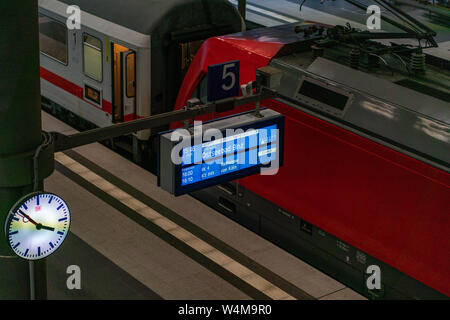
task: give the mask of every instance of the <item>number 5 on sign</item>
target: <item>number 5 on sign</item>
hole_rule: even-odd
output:
[[[223,99],[228,98],[239,95],[239,70],[240,62],[237,60],[209,66],[208,67],[208,101],[214,101]]]

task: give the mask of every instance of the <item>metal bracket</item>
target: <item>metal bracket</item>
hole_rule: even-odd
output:
[[[230,98],[208,103],[203,105],[195,105],[190,108],[184,108],[180,110],[159,114],[145,118],[102,128],[99,128],[67,136],[60,133],[52,132],[55,151],[62,151],[74,148],[80,146],[109,139],[142,130],[149,129],[197,117],[198,116],[215,112],[223,112],[235,109],[235,107],[258,102],[264,100],[277,97],[277,93],[273,90],[262,87],[258,93],[246,97]]]

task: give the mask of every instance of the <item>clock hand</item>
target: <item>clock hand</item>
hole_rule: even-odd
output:
[[[50,231],[54,231],[56,229],[51,227],[50,227],[42,225],[43,224],[39,224],[35,227],[39,230],[42,229]]]
[[[26,214],[21,210],[20,209],[18,210],[20,214],[26,218],[33,224],[37,226],[39,224],[33,220],[30,216]]]
[[[45,226],[40,223],[35,222],[30,216],[26,214],[21,210],[19,210],[19,213],[29,220],[31,223],[35,225],[37,230],[43,229],[46,230],[53,231],[56,229],[51,227]]]

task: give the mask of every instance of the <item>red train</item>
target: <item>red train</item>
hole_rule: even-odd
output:
[[[450,188],[449,162],[450,154],[450,104],[436,93],[432,96],[412,89],[407,84],[413,77],[401,77],[400,73],[380,70],[381,66],[376,64],[373,70],[363,66],[363,57],[358,68],[350,68],[342,57],[346,55],[344,47],[323,47],[319,55],[313,50],[317,40],[315,34],[326,32],[327,26],[305,25],[301,28],[313,30],[314,34],[307,34],[292,25],[262,29],[208,39],[199,50],[186,75],[178,96],[176,108],[184,107],[188,99],[195,96],[206,103],[207,66],[234,60],[240,60],[240,83],[244,84],[254,80],[256,69],[269,65],[284,71],[281,84],[277,89],[282,97],[261,104],[286,115],[285,164],[276,176],[254,176],[194,194],[198,198],[321,269],[358,291],[375,298],[442,298],[450,295],[450,244],[449,240]],[[380,265],[382,286],[381,290],[368,290],[366,286],[366,268],[370,265]],[[437,68],[427,64],[427,77],[439,73]],[[247,106],[235,112],[254,107]]]

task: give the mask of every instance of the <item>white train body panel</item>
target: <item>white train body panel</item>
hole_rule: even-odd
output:
[[[113,100],[113,77],[111,63],[112,55],[111,43],[119,44],[135,52],[136,56],[136,102],[134,110],[128,110],[124,115],[124,121],[145,117],[151,115],[150,70],[151,63],[150,54],[150,46],[151,42],[150,35],[145,35],[82,11],[81,16],[81,29],[67,30],[67,41],[68,61],[66,65],[41,52],[40,56],[41,72],[41,91],[42,95],[68,110],[100,127],[104,127],[113,124],[112,106]],[[83,34],[87,34],[100,40],[102,45],[103,78],[101,82],[92,79],[83,73]],[[55,0],[39,0],[39,13],[65,25],[69,16],[67,9],[68,5]],[[100,92],[100,104],[86,99],[84,92],[86,84]],[[138,133],[139,139],[146,140],[150,135],[149,129]]]
[[[226,0],[135,0],[131,1],[115,0],[102,1],[92,0],[38,0],[40,17],[40,31],[41,51],[46,51],[48,55],[41,52],[41,74],[42,96],[58,104],[82,118],[100,127],[104,127],[119,122],[123,122],[173,110],[179,87],[190,62],[204,39],[217,35],[242,31],[243,21],[236,9]],[[136,134],[140,140],[148,140],[151,130],[144,130]],[[76,7],[80,14],[79,28],[74,28],[73,19],[77,17]]]

